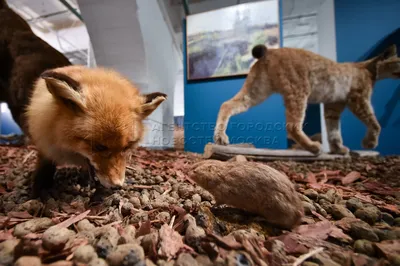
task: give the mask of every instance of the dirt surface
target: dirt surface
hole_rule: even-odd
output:
[[[355,158],[325,162],[304,163],[286,162],[272,162],[267,164],[285,173],[296,185],[296,190],[301,194],[305,215],[301,225],[289,231],[273,227],[260,217],[228,206],[216,206],[213,196],[188,178],[189,166],[203,159],[197,155],[183,152],[138,150],[132,155],[127,171],[126,188],[119,190],[106,190],[75,168],[62,168],[57,172],[55,185],[43,201],[29,199],[29,176],[36,160],[36,151],[32,148],[20,148],[0,147],[0,265],[214,265],[400,265],[400,157]]]

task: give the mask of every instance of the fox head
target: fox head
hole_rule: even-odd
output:
[[[75,154],[86,160],[95,173],[102,185],[108,188],[122,186],[125,180],[125,170],[128,151],[137,146],[144,136],[144,126],[142,122],[148,116],[168,97],[162,93],[140,94],[133,84],[121,75],[114,71],[102,68],[89,68],[82,66],[70,66],[50,70],[44,72],[37,83],[37,87],[31,99],[32,104],[28,112],[30,119],[30,131],[34,142],[40,138],[46,138],[46,145],[38,145],[38,150],[51,148]],[[41,132],[46,136],[40,137],[36,131],[44,130],[45,125],[48,125],[47,132]],[[43,121],[35,126],[35,121]]]

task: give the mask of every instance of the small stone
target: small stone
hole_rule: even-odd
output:
[[[103,231],[99,240],[96,245],[96,251],[99,257],[104,258],[106,258],[113,249],[117,246],[119,238],[120,238],[119,234],[116,228],[112,227],[111,227],[104,228],[105,232],[104,233]]]
[[[145,256],[143,248],[140,245],[136,244],[123,244],[118,246],[116,246],[118,247],[107,256],[106,260],[110,266],[131,265],[139,265],[139,263],[143,261],[144,263]]]
[[[140,222],[146,221],[150,218],[148,218],[148,213],[143,211],[138,211],[140,212],[135,213],[131,219],[130,223],[136,224]]]
[[[381,215],[382,220],[388,224],[388,225],[393,226],[394,224],[395,219],[394,218],[391,214],[384,212],[382,212]]]
[[[158,232],[154,232],[143,236],[140,242],[140,243],[143,248],[145,253],[147,253],[152,249],[153,245],[157,245],[159,238]]]
[[[127,225],[124,229],[119,240],[118,239],[118,244],[128,244],[128,243],[132,244],[137,243],[136,236],[135,238],[136,233],[136,229],[135,226],[131,225]]]
[[[332,260],[330,256],[327,253],[323,252],[322,252],[317,254],[314,257],[319,263],[320,261],[320,265],[339,266],[341,266],[341,265]]]
[[[265,237],[261,234],[259,233],[255,230],[251,228],[249,229],[242,229],[236,230],[230,233],[229,235],[233,236],[235,239],[237,241],[241,243],[243,240],[248,239],[255,239],[258,241],[265,241]]]
[[[186,199],[190,197],[194,194],[194,187],[191,185],[185,184],[181,184],[178,189],[178,193],[181,198]]]
[[[300,195],[300,196],[302,200],[303,201],[313,204],[314,203],[313,200],[312,200],[305,195],[301,194]]]
[[[374,232],[372,227],[367,223],[362,221],[359,221],[351,223],[350,230],[350,234],[355,240],[362,239],[368,240],[372,242],[377,242],[379,241],[379,237]]]
[[[16,225],[14,229],[14,236],[21,238],[22,237],[30,233],[34,233],[43,230],[45,230],[54,225],[54,222],[49,218],[43,217],[45,218],[35,218],[22,223]]]
[[[346,208],[345,206],[337,204],[333,204],[331,207],[331,211],[330,209],[333,218],[337,220],[339,220],[346,217],[353,218],[355,217],[353,213]]]
[[[97,254],[93,246],[89,245],[82,245],[84,246],[79,246],[74,252],[73,258],[75,262],[77,262],[87,264],[91,261],[98,258]]]
[[[374,246],[373,245],[370,241],[362,239],[361,239],[354,241],[354,251],[358,253],[360,253],[373,257],[375,254]]]
[[[161,212],[157,215],[157,219],[163,222],[164,223],[169,223],[170,219],[170,216],[169,212]]]
[[[319,205],[318,203],[314,203],[314,207],[316,208],[317,213],[321,214],[323,217],[327,217],[328,214],[326,210]]]
[[[175,262],[174,266],[197,266],[198,264],[196,260],[188,253],[181,253],[178,257],[177,261]]]
[[[346,206],[348,209],[354,213],[357,209],[362,208],[363,206],[362,202],[359,199],[355,198],[350,198],[350,199],[346,201]]]
[[[323,199],[329,202],[330,203],[335,203],[335,197],[336,193],[334,189],[329,189],[325,194],[321,194],[319,195],[320,199]]]
[[[394,255],[390,256],[389,260],[391,264],[389,265],[396,266],[400,266],[400,255],[398,254],[392,254]]]
[[[51,227],[44,232],[42,237],[43,245],[44,248],[50,251],[58,251],[62,250],[71,237],[75,236],[75,232],[64,227],[62,228],[55,226]]]
[[[324,199],[320,199],[319,202],[320,206],[327,212],[329,213],[331,208],[332,204],[328,202],[328,201]]]
[[[209,257],[206,255],[198,255],[197,257],[196,255],[196,260],[199,266],[200,265],[206,266],[210,266],[214,265],[211,261]]]
[[[156,183],[160,183],[164,182],[164,180],[161,176],[157,175],[154,179]]]
[[[170,194],[171,197],[177,200],[181,199],[180,198],[179,194],[175,191],[172,191]]]
[[[363,208],[359,208],[354,214],[356,217],[370,224],[371,225],[375,224],[376,222],[380,220],[381,212],[375,207],[361,207]]]
[[[187,199],[186,201],[185,199],[184,205],[185,206],[183,206],[186,211],[191,212],[189,211],[193,208],[193,204],[191,200]]]
[[[206,235],[204,229],[196,225],[196,223],[192,223],[188,225],[188,226],[185,233],[185,240],[186,244],[192,247],[200,247],[201,241]]]
[[[300,265],[305,266],[319,266],[319,264],[313,262],[307,261],[304,262]]]
[[[140,201],[142,206],[146,206],[150,203],[149,196],[147,194],[143,194],[142,196],[141,194]]]
[[[312,211],[316,211],[316,209],[314,205],[308,202],[304,201],[302,201],[303,206],[305,213],[305,214],[309,215],[312,214]]]
[[[102,258],[97,258],[93,260],[88,263],[88,266],[108,266],[107,261]]]
[[[14,260],[14,250],[15,248],[18,244],[20,240],[16,239],[10,239],[0,243],[0,265],[12,265],[12,263]]]
[[[85,219],[82,220],[77,223],[77,227],[78,231],[83,231],[81,232],[87,231],[91,231],[95,229],[96,228],[92,223],[91,224],[89,220]]]
[[[394,219],[394,221],[393,225],[397,227],[400,227],[400,217],[398,217]]]
[[[201,196],[198,194],[194,194],[192,197],[192,198],[193,203],[197,204],[195,203],[201,203]]]
[[[44,206],[43,203],[37,200],[31,200],[24,202],[21,206],[23,210],[26,210],[29,214],[33,215],[38,214],[43,207]]]
[[[33,256],[25,256],[21,257],[16,261],[14,265],[17,266],[40,266],[42,265],[41,260],[39,257]]]
[[[129,202],[126,202],[122,205],[121,212],[124,217],[127,216],[131,215],[133,212],[134,206],[133,204]]]
[[[304,191],[304,195],[313,200],[317,200],[319,195],[318,192],[314,191],[316,190],[310,189],[308,189]]]
[[[141,203],[139,198],[137,197],[130,197],[129,202],[131,202],[135,208],[141,208]]]
[[[210,201],[210,202],[214,200],[214,198],[211,193],[206,190],[203,189],[200,195],[201,196],[203,201]]]
[[[380,241],[389,240],[393,240],[397,239],[397,235],[395,231],[394,230],[390,230],[380,229],[375,228],[374,231],[374,233],[378,236]]]

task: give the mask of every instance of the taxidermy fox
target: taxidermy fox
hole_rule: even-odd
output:
[[[125,179],[126,153],[132,148],[136,147],[144,135],[144,126],[141,121],[149,115],[168,97],[162,93],[140,94],[137,88],[123,76],[112,70],[101,68],[89,68],[82,66],[68,66],[45,71],[36,82],[31,99],[26,111],[26,115],[30,139],[38,150],[38,162],[36,170],[33,174],[34,181],[33,190],[35,196],[37,196],[41,188],[48,188],[51,184],[57,165],[70,164],[81,166],[96,176],[104,187],[109,188],[122,186]]]
[[[388,78],[400,78],[400,62],[395,45],[391,46],[378,56],[366,61],[355,63],[338,63],[324,57],[302,49],[292,48],[267,49],[265,45],[258,45],[252,48],[252,55],[258,59],[251,68],[242,88],[233,98],[223,103],[219,112],[214,133],[214,142],[223,146],[230,143],[225,131],[230,117],[246,111],[250,108],[261,103],[273,93],[278,93],[282,95],[285,103],[288,136],[303,148],[316,155],[321,154],[321,142],[313,141],[304,133],[302,127],[308,103],[324,103],[324,113],[331,153],[340,154],[347,154],[349,150],[343,143],[339,127],[340,114],[347,107],[366,125],[368,130],[362,143],[365,148],[371,149],[377,147],[381,128],[376,118],[370,100],[374,85],[377,80]]]
[[[5,0],[0,0],[0,102],[7,103],[13,118],[25,135],[27,134],[26,123],[24,115],[24,110],[28,104],[30,95],[35,81],[43,71],[53,68],[66,66],[71,64],[67,58],[62,54],[33,33],[28,23],[9,7]],[[18,144],[24,144],[22,140]]]

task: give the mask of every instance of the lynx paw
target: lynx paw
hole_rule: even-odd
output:
[[[362,146],[366,149],[375,149],[377,147],[378,143],[378,142],[377,138],[371,137],[367,137],[363,139]]]
[[[349,148],[346,147],[342,145],[338,146],[334,146],[330,148],[331,152],[329,153],[334,154],[345,155],[349,154],[350,151]]]
[[[219,133],[214,136],[214,142],[219,145],[228,145],[229,143],[229,139],[227,135],[225,134],[227,133]]]
[[[310,146],[309,146],[307,150],[315,155],[320,155],[322,152],[322,146],[320,142],[315,141],[314,140]]]

